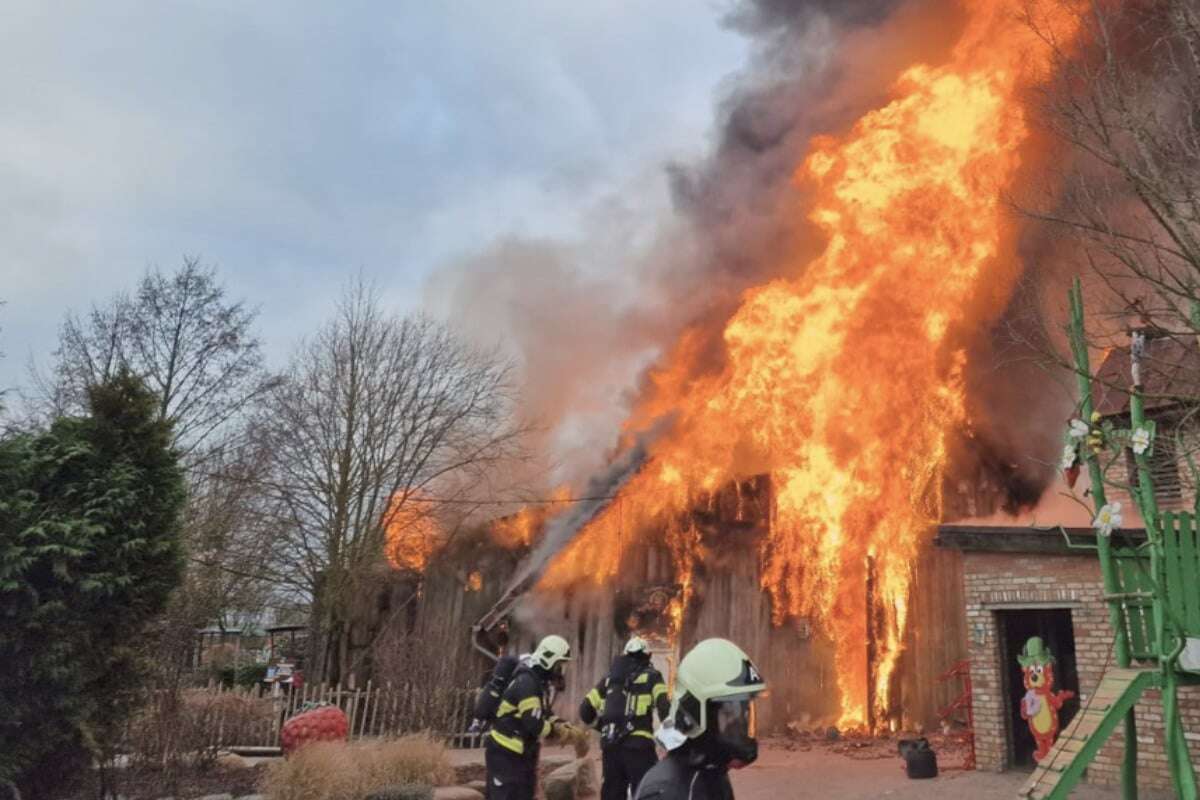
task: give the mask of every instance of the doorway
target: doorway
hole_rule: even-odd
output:
[[[1066,608],[996,611],[998,627],[1001,637],[1003,661],[1004,689],[1008,705],[1008,763],[1013,768],[1031,769],[1036,765],[1033,756],[1036,745],[1027,723],[1020,715],[1020,705],[1025,692],[1023,671],[1017,659],[1030,637],[1039,636],[1054,657],[1055,691],[1071,690],[1076,696],[1067,701],[1059,712],[1060,731],[1065,729],[1079,709],[1079,688],[1071,610]]]

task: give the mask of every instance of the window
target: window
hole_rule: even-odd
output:
[[[1175,442],[1176,428],[1159,419],[1152,452],[1148,464],[1155,490],[1157,503],[1160,507],[1168,509],[1183,507],[1185,501]],[[1136,484],[1138,477],[1136,461],[1132,450],[1127,449],[1125,453],[1130,483]]]

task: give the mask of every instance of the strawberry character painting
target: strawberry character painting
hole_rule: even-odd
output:
[[[1060,727],[1059,712],[1065,702],[1075,696],[1071,691],[1054,691],[1055,676],[1054,671],[1055,658],[1040,638],[1035,636],[1026,641],[1023,652],[1017,658],[1023,672],[1026,692],[1021,701],[1020,715],[1027,723],[1036,743],[1035,760],[1039,762],[1048,755],[1056,740]]]

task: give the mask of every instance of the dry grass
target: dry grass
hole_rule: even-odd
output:
[[[216,693],[198,689],[177,692],[161,691],[152,693],[128,726],[127,747],[135,761],[145,765],[172,768],[186,761],[206,768],[213,764],[222,747],[234,744],[244,744],[254,740],[254,733],[271,724],[273,709],[270,700],[255,697],[249,692],[233,691]]]
[[[263,792],[272,800],[358,800],[369,793],[388,786],[411,784],[441,786],[453,783],[454,773],[447,757],[445,746],[424,734],[415,734],[396,739],[354,743],[319,742],[305,746],[286,760],[273,766],[262,783]]]

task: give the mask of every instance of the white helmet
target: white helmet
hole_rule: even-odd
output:
[[[562,637],[557,635],[548,635],[541,640],[533,652],[531,660],[534,665],[542,668],[547,671],[553,671],[558,664],[572,660],[570,644]]]
[[[629,639],[624,649],[625,655],[641,654],[645,654],[649,652],[649,648],[647,642],[639,636],[635,635]]]
[[[755,696],[766,690],[766,682],[743,650],[728,640],[714,638],[701,641],[681,660],[676,677],[675,696],[670,713],[676,737],[674,745],[664,741],[672,749],[688,739],[695,739],[710,730],[726,749],[732,762],[739,766],[751,763],[757,756],[757,749],[753,701]],[[709,720],[710,704],[718,717]]]

